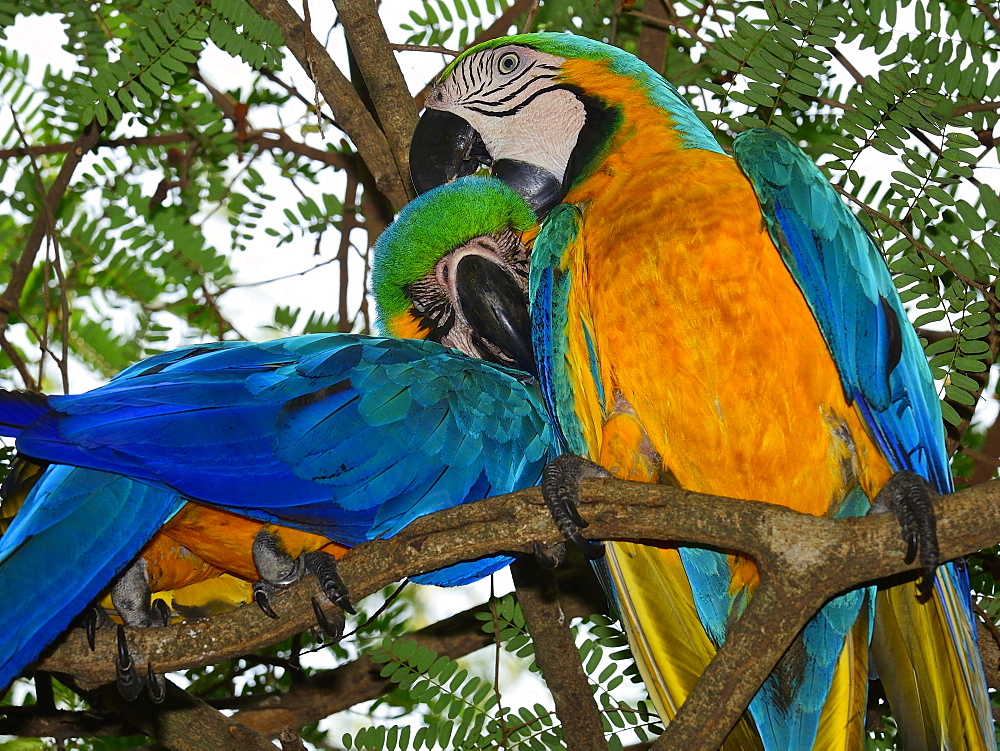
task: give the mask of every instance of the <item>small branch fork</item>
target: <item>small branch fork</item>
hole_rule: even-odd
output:
[[[668,540],[676,543],[736,550],[755,559],[763,578],[745,614],[662,739],[658,747],[717,747],[738,719],[762,681],[803,626],[822,603],[838,593],[903,572],[919,573],[919,563],[904,564],[906,548],[895,519],[886,513],[851,520],[810,517],[779,506],[707,496],[668,487],[609,480],[589,480],[580,485],[581,513],[589,520],[588,534],[600,539]],[[355,599],[362,598],[401,578],[500,551],[529,553],[535,542],[548,546],[562,541],[544,508],[540,491],[536,488],[432,514],[417,521],[393,539],[360,545],[340,560],[343,578]],[[246,654],[310,628],[313,624],[312,598],[319,592],[314,581],[305,579],[274,600],[280,619],[272,622],[253,608],[243,608],[205,620],[188,622],[160,629],[128,630],[134,653],[147,655],[157,671],[165,672],[211,664]],[[991,546],[1000,541],[1000,480],[973,487],[935,500],[941,558],[947,560]],[[88,650],[84,633],[74,630],[37,668],[74,675],[81,684],[97,685],[115,680],[113,634],[98,634],[95,651]]]

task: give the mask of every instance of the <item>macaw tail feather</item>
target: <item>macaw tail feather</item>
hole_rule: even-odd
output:
[[[625,542],[608,542],[606,558],[614,584],[614,603],[626,628],[633,653],[651,699],[664,721],[669,723],[717,651],[700,622],[686,572],[676,549],[665,549]],[[734,751],[750,751],[764,747],[750,717],[746,714],[726,739],[723,749]]]
[[[160,526],[180,507],[182,501],[173,491],[106,472],[63,466],[49,467],[0,541],[0,670],[0,688],[5,687],[52,642],[101,591],[130,562]]]
[[[947,748],[958,750],[996,749],[995,734],[969,603],[969,584],[962,563],[952,562],[938,568],[933,594],[926,602],[919,599],[915,582],[879,590],[872,646],[872,655],[895,718],[902,747],[914,750]]]

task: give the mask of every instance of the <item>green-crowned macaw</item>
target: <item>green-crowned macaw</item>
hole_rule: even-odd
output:
[[[131,562],[151,538],[174,535],[195,554],[212,558],[223,571],[240,571],[252,557],[256,565],[279,566],[267,579],[284,583],[289,574],[266,544],[260,552],[253,534],[233,535],[234,525],[276,531],[281,544],[308,555],[331,540],[343,546],[392,535],[423,514],[536,484],[554,446],[544,409],[531,376],[496,363],[531,355],[527,305],[527,251],[516,238],[536,221],[522,200],[498,180],[470,179],[414,201],[375,245],[373,266],[374,288],[381,318],[390,332],[428,320],[423,332],[466,351],[478,360],[433,341],[411,341],[342,334],[301,336],[264,343],[224,342],[197,345],[154,356],[122,372],[107,385],[87,393],[62,397],[0,391],[0,434],[15,437],[18,454],[48,465],[0,541],[0,687],[6,686]],[[499,555],[416,577],[417,582],[452,585],[474,580],[506,565],[511,558]],[[148,580],[150,567],[168,565],[148,550],[128,571]],[[327,575],[326,556],[305,559],[313,571]],[[297,530],[313,533],[290,544],[283,537]],[[139,606],[136,621],[148,616],[148,608]]]
[[[728,157],[678,90],[632,55],[605,44],[567,34],[531,34],[488,41],[458,56],[429,94],[411,146],[411,173],[418,192],[486,166],[522,194],[544,220],[531,253],[530,295],[540,382],[564,450],[590,459],[620,478],[674,484],[697,492],[771,502],[819,516],[861,516],[897,470],[913,470],[941,493],[953,490],[939,406],[923,352],[874,243],[813,163],[788,139],[763,129],[742,133]],[[879,594],[872,653],[907,748],[996,748],[996,743],[963,566],[957,562],[939,568],[929,600],[919,599],[915,583],[883,590]],[[756,566],[747,558],[704,550],[610,543],[607,550],[620,612],[651,696],[666,720],[673,716],[759,581]],[[767,749],[860,748],[863,740],[874,588],[841,595],[821,609],[760,690],[729,743],[741,748],[755,732]]]

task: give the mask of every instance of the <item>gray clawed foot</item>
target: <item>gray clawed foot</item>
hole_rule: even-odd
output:
[[[277,620],[278,616],[271,606],[270,601],[281,586],[287,586],[300,579],[304,572],[304,563],[301,558],[295,560],[281,548],[278,538],[262,529],[255,537],[252,547],[252,554],[254,562],[261,579],[253,584],[254,599],[260,609],[270,618]]]
[[[119,625],[117,629],[117,652],[116,663],[117,685],[120,695],[127,701],[131,702],[136,700],[142,692],[144,684],[138,673],[127,643],[123,626]]]
[[[170,609],[163,600],[151,600],[151,594],[145,561],[140,558],[127,568],[114,583],[111,592],[112,602],[125,624],[132,627],[164,627],[170,623]],[[155,672],[150,663],[146,663],[146,676],[141,675],[136,668],[136,663],[129,651],[124,629],[120,624],[117,628],[117,647],[116,670],[119,693],[128,701],[135,701],[145,688],[153,703],[161,703],[166,695],[166,681],[164,676]],[[92,638],[88,620],[88,639]]]
[[[543,568],[549,570],[553,570],[559,566],[565,561],[566,553],[566,543],[560,543],[544,549],[537,541],[533,543],[533,553],[537,563]]]
[[[543,471],[542,492],[554,522],[566,540],[574,545],[589,559],[593,560],[601,557],[605,553],[603,543],[585,538],[581,532],[588,524],[580,515],[576,507],[579,496],[579,485],[582,480],[593,478],[607,478],[611,476],[605,469],[582,457],[570,454],[563,454],[548,464]],[[541,565],[551,568],[553,558],[544,554],[539,557],[536,548],[536,555]]]
[[[343,610],[351,614],[356,614],[356,610],[351,602],[347,588],[340,576],[334,556],[321,551],[316,551],[303,554],[304,563],[306,570],[315,575],[322,590],[329,600]]]
[[[166,695],[167,689],[165,675],[154,672],[151,663],[146,662],[146,676],[141,675],[137,669],[135,661],[129,649],[123,626],[117,625],[117,631],[116,682],[119,693],[125,700],[131,702],[137,700],[144,690],[152,701],[157,704],[162,703]]]
[[[918,587],[921,598],[928,597],[933,587],[936,568],[939,563],[939,549],[936,531],[936,524],[929,487],[922,477],[912,471],[898,471],[889,479],[874,499],[870,513],[891,512],[900,523],[902,537],[907,545],[905,562],[912,562],[918,555],[923,571]]]
[[[279,617],[271,605],[271,600],[281,586],[286,586],[298,580],[307,572],[315,575],[323,592],[329,600],[342,610],[352,614],[356,613],[344,583],[338,572],[335,558],[330,554],[320,551],[306,553],[294,559],[281,549],[278,538],[262,529],[255,538],[252,550],[254,561],[262,579],[253,585],[254,599],[265,614],[272,618]],[[341,638],[344,630],[344,617],[339,613],[332,619],[324,610],[317,599],[313,597],[313,605],[319,627],[326,634],[335,639]]]

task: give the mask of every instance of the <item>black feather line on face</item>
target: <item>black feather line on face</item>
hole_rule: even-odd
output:
[[[598,98],[586,94],[576,86],[564,85],[583,103],[585,111],[585,121],[569,159],[563,181],[564,190],[568,191],[578,180],[589,175],[596,164],[602,160],[605,153],[610,146],[612,138],[621,127],[623,116],[620,108],[613,106]]]
[[[517,114],[541,95],[562,89],[568,89],[571,88],[563,84],[552,84],[552,85],[541,88],[536,91],[512,108],[500,110],[496,110],[484,109],[484,107],[494,106],[499,103],[509,101],[506,99],[493,102],[483,100],[472,100],[465,103],[465,107],[474,112],[490,117],[505,117]],[[510,96],[516,96],[516,93]]]
[[[404,292],[411,303],[411,310],[421,330],[429,332],[426,339],[439,342],[450,333],[457,319],[452,304],[444,292],[437,286],[432,274],[404,287]]]

